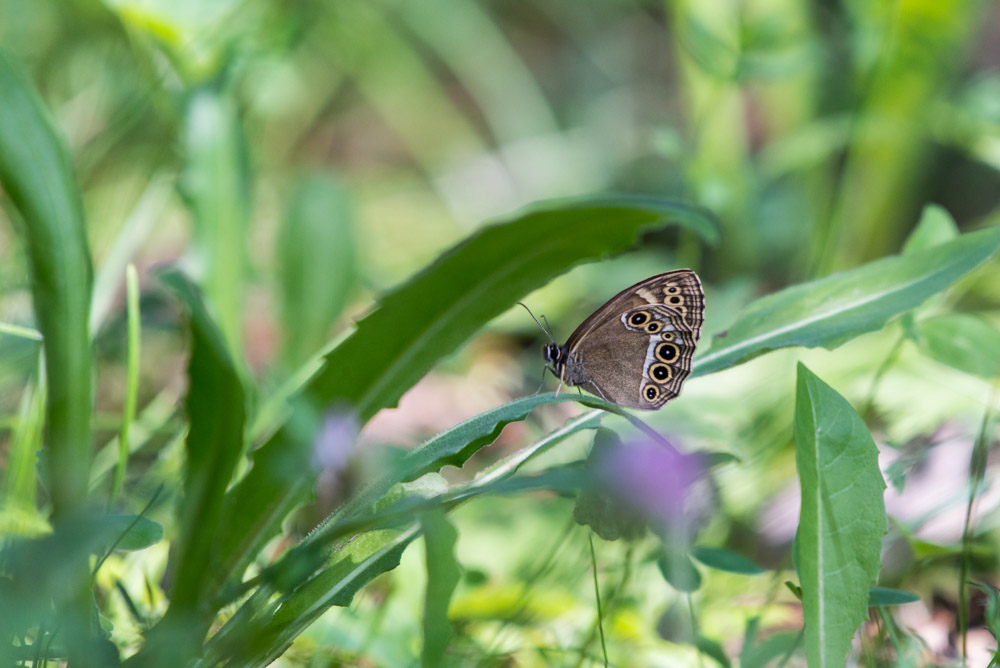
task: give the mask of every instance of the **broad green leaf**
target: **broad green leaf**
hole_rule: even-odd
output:
[[[390,407],[443,356],[454,352],[482,326],[505,311],[520,298],[576,264],[622,252],[633,246],[643,232],[669,224],[681,225],[712,241],[716,230],[704,214],[683,204],[660,200],[624,197],[562,204],[559,208],[534,209],[510,221],[485,227],[441,255],[432,265],[380,299],[376,309],[357,323],[356,331],[326,356],[323,368],[309,384],[309,394],[321,405],[341,400],[354,406],[363,423],[381,408]]]
[[[961,371],[988,379],[1000,375],[1000,331],[990,323],[973,315],[950,313],[920,321],[915,325],[921,350],[931,358]]]
[[[797,538],[807,657],[810,667],[843,666],[855,630],[867,617],[869,590],[876,580],[880,566],[881,541],[887,527],[883,498],[885,485],[878,466],[878,451],[863,421],[843,398],[800,363],[798,367],[794,432],[797,464],[801,489],[801,508]]]
[[[34,314],[43,338],[48,399],[45,419],[48,484],[55,518],[76,514],[84,507],[88,493],[91,440],[92,384],[92,354],[87,322],[90,306],[92,271],[80,194],[74,179],[69,154],[43,103],[19,64],[6,52],[0,49],[0,186],[19,214],[31,275]]]
[[[869,592],[868,607],[893,606],[919,601],[921,597],[909,592],[895,589],[880,587],[870,587]]]
[[[93,274],[80,193],[74,178],[69,152],[26,73],[12,55],[0,48],[0,189],[9,200],[22,237],[29,267],[33,309],[44,350],[47,398],[45,420],[45,477],[55,523],[74,520],[87,506],[89,473],[91,462],[91,422],[93,407],[93,358],[88,325]],[[54,608],[57,614],[49,623],[60,628],[69,653],[69,663],[83,665],[104,646],[89,629],[94,607],[85,552],[68,551],[60,554],[72,575],[64,584],[67,588]],[[22,618],[11,620],[4,615],[0,619],[0,663],[8,663],[9,639],[20,634]]]
[[[352,208],[347,191],[331,177],[317,173],[305,176],[293,195],[278,240],[279,282],[284,340],[283,345],[284,360],[289,369],[304,362],[327,342],[332,325],[342,309],[356,281],[355,256]]]
[[[459,567],[454,553],[458,533],[447,519],[442,510],[424,513],[421,524],[425,539],[427,580],[423,624],[423,647],[421,655],[421,665],[425,668],[436,668],[442,664],[449,643],[455,632],[448,617],[448,610],[452,595],[460,577]]]
[[[771,350],[789,346],[822,347],[833,349],[858,335],[880,329],[890,319],[919,305],[929,297],[945,289],[988,259],[1000,248],[1000,225],[967,234],[948,242],[908,254],[884,258],[854,269],[788,288],[753,302],[726,332],[713,338],[712,348],[694,360],[693,375],[703,375],[742,363]]]
[[[691,556],[708,567],[728,572],[749,575],[757,575],[766,571],[752,561],[739,554],[723,548],[700,546],[695,546],[691,551]]]

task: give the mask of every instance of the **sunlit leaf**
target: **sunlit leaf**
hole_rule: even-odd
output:
[[[988,379],[1000,375],[1000,330],[990,323],[973,315],[954,313],[949,313],[919,321],[915,326],[921,350],[930,357],[942,363],[964,372]]]
[[[845,400],[800,363],[797,380],[795,423],[796,458],[801,488],[801,507],[798,531],[798,568],[801,581],[806,651],[810,666],[843,666],[855,630],[867,617],[869,590],[878,575],[882,537],[887,531],[883,494],[885,487],[878,465],[878,451],[863,421]]]
[[[919,305],[929,297],[945,289],[992,256],[1000,246],[1000,225],[966,234],[957,239],[913,253],[885,258],[851,270],[835,274],[819,280],[791,287],[753,302],[725,333],[714,337],[711,349],[694,360],[693,375],[701,375],[743,363],[770,350],[791,346],[824,347],[831,350],[859,335],[879,329],[890,319]]]

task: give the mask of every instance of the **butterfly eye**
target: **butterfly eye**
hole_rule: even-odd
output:
[[[671,305],[678,305],[683,303],[684,301],[682,297],[678,295],[674,295],[669,298],[668,301]]]
[[[659,388],[654,385],[649,384],[643,391],[643,395],[648,402],[654,402],[658,397],[660,393]]]
[[[675,339],[675,335],[673,331],[668,331],[661,334],[661,336],[662,340],[667,341],[672,341]]]
[[[662,326],[661,322],[656,321],[652,321],[647,324],[645,328],[646,332],[651,334],[656,332],[660,330]]]
[[[675,294],[679,291],[678,287],[672,285],[667,288],[666,287],[666,292],[670,294]]]
[[[632,315],[629,319],[629,323],[634,326],[640,326],[647,322],[649,318],[648,314],[645,312],[639,312]]]
[[[658,363],[651,366],[649,370],[649,375],[654,381],[662,383],[668,381],[672,378],[672,370],[667,364]]]
[[[662,342],[655,347],[655,356],[660,360],[667,363],[672,363],[677,359],[679,350],[675,344],[666,342]]]

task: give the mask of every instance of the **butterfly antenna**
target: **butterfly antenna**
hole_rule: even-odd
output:
[[[516,302],[520,305],[526,309],[529,314],[542,330],[548,337],[552,343],[557,343],[552,335],[550,329],[546,325],[548,325],[547,321],[543,314],[542,318],[545,322],[545,325],[536,317],[534,315],[530,308],[526,306],[523,302]]]

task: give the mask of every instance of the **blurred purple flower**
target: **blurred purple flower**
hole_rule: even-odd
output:
[[[360,426],[356,416],[352,411],[340,409],[334,409],[327,412],[315,439],[313,449],[313,463],[316,468],[326,473],[335,473],[345,469],[349,460],[355,449]]]
[[[686,454],[671,450],[659,444],[646,441],[627,444],[605,451],[598,466],[600,482],[655,525],[663,528],[687,525],[693,521],[692,513],[699,514],[703,504],[699,501],[693,504],[691,500],[700,500],[704,496],[695,489],[696,484],[703,479],[704,466],[700,456],[696,454]]]

